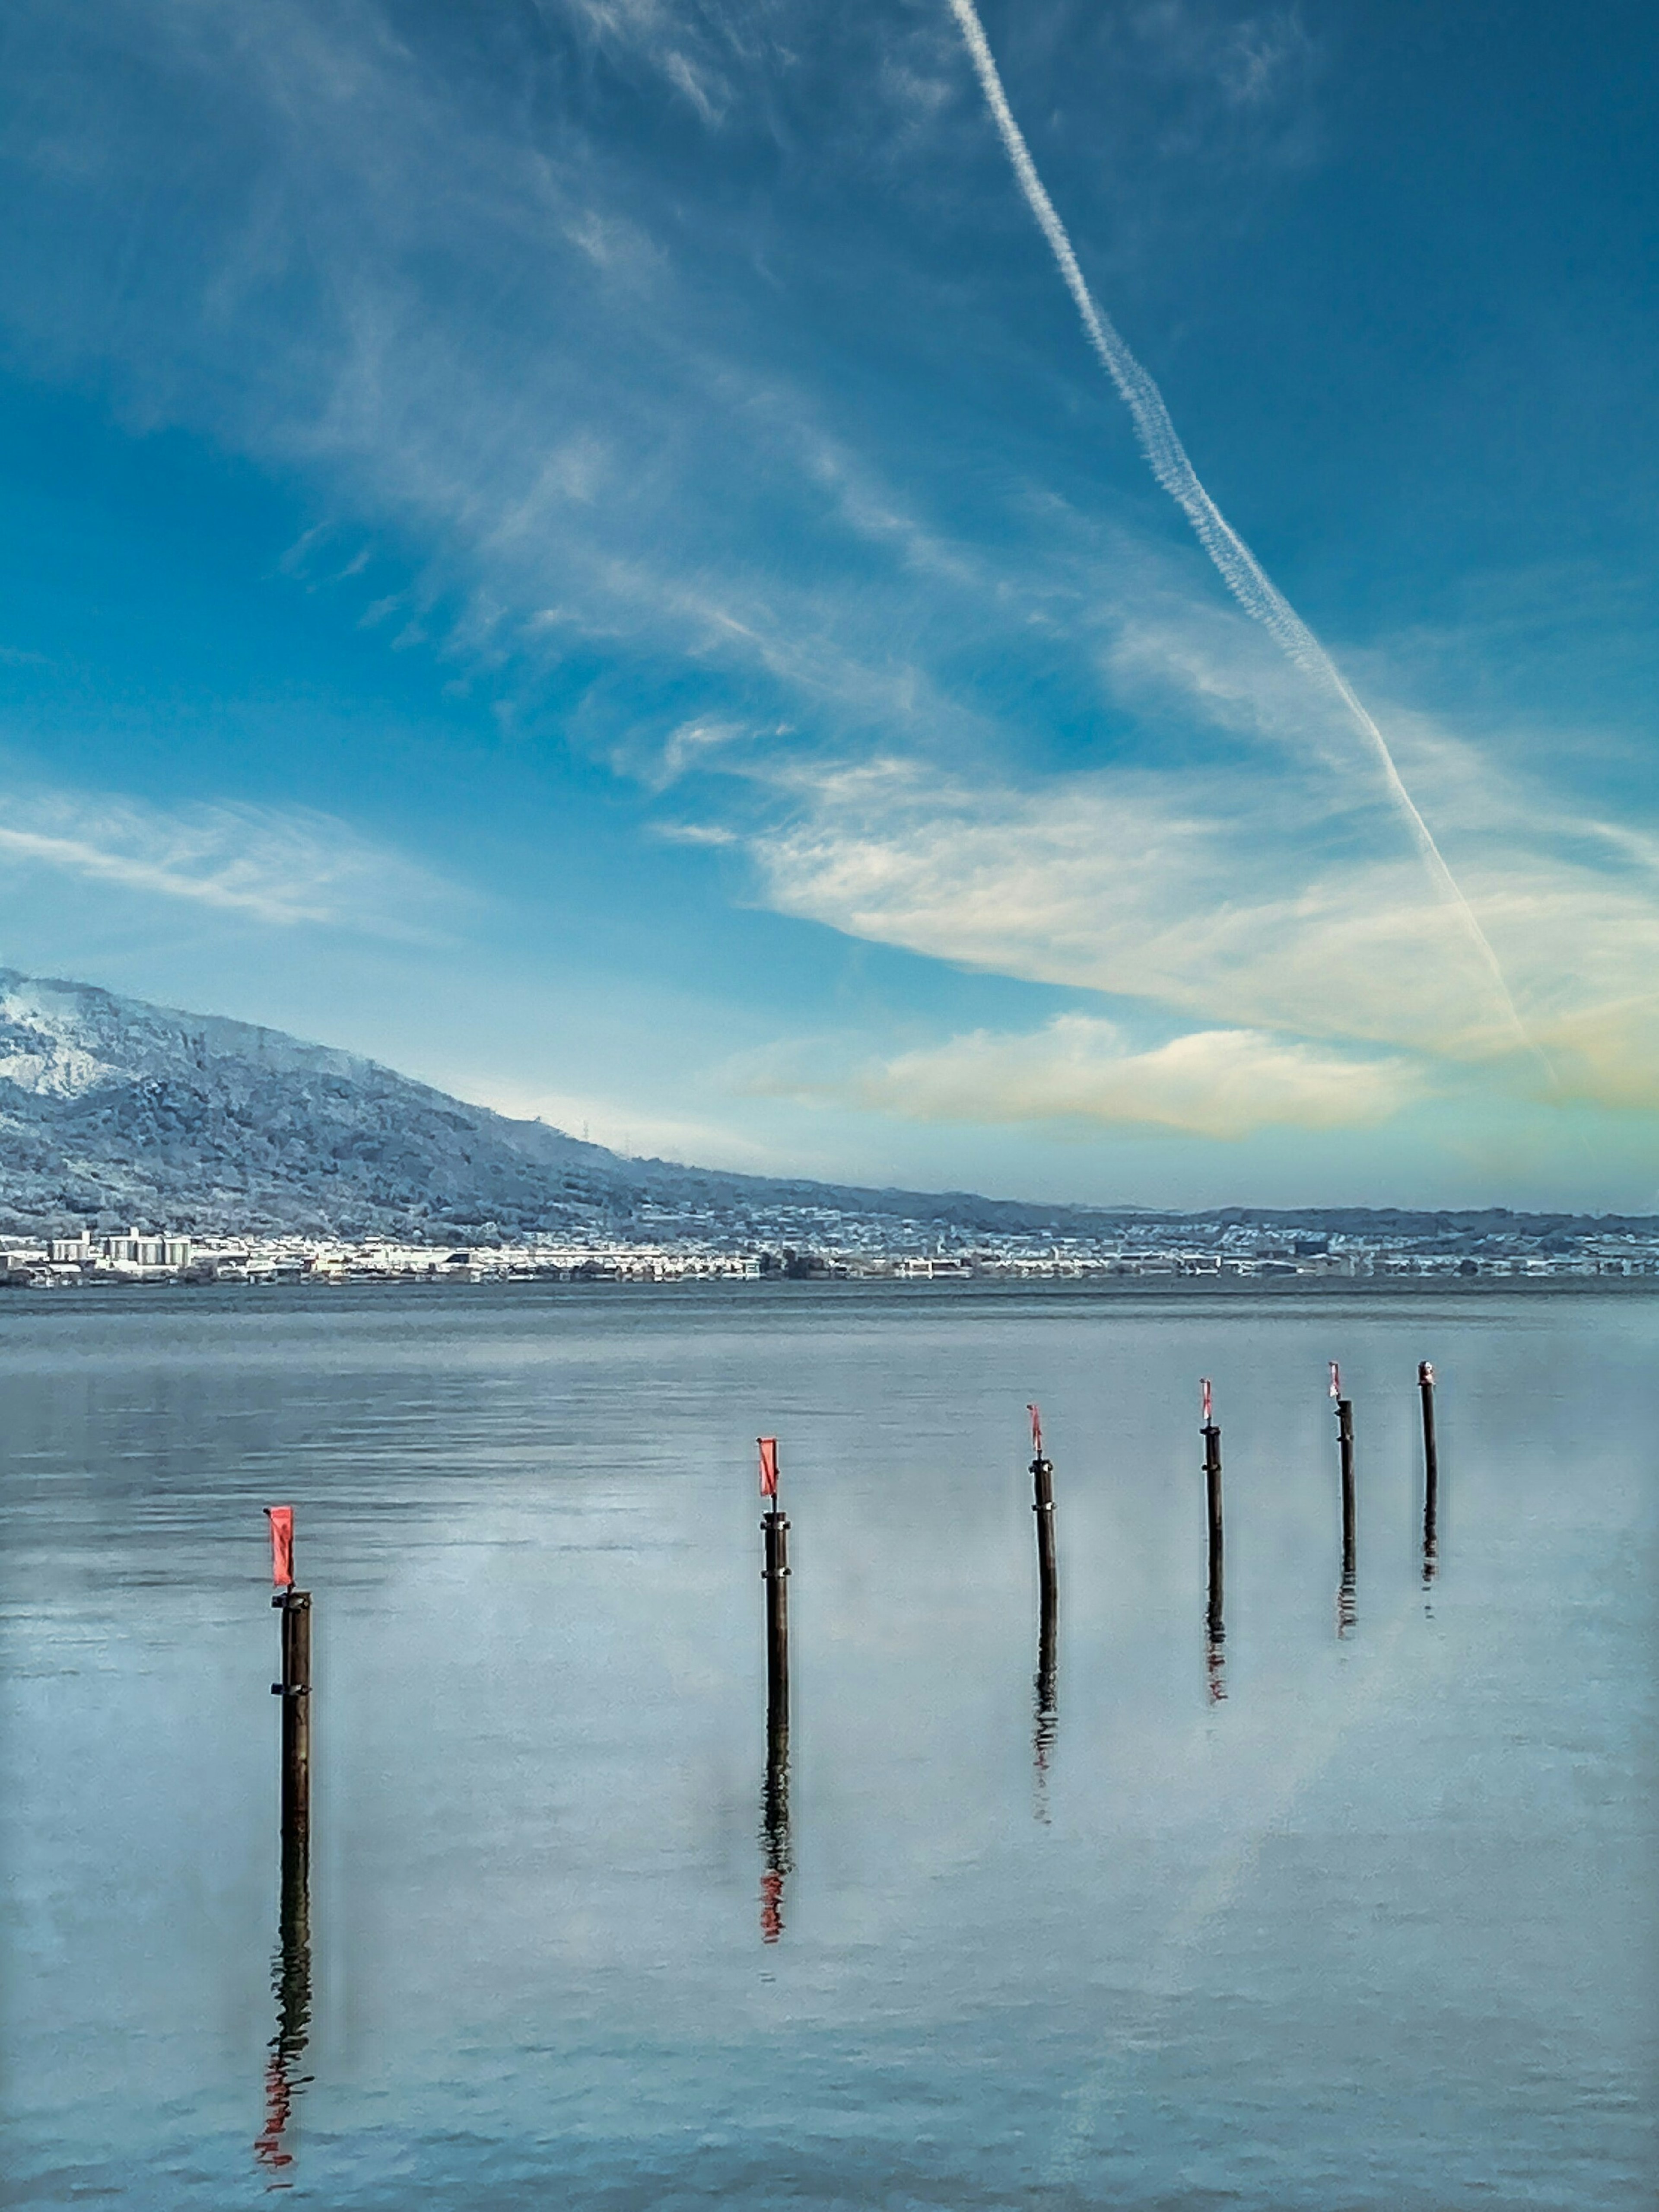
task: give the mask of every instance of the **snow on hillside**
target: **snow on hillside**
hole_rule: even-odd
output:
[[[83,984],[0,970],[0,1214],[12,1229],[70,1234],[84,1223],[111,1230],[133,1223],[193,1233],[234,1231],[487,1241],[491,1233],[611,1236],[642,1225],[738,1235],[756,1218],[805,1208],[906,1222],[1030,1225],[1071,1212],[951,1195],[866,1191],[625,1158],[535,1121],[516,1121],[459,1100],[362,1058],[247,1024],[167,1009]]]
[[[252,1025],[161,1008],[84,985],[0,970],[0,1201],[17,1223],[136,1215],[179,1227],[313,1228],[348,1234],[498,1225],[520,1230],[566,1228],[628,1210],[630,1164],[538,1123],[512,1123],[358,1057]]]

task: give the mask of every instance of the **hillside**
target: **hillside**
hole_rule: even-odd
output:
[[[1021,1228],[1073,1218],[1073,1210],[935,1194],[860,1191],[805,1182],[738,1176],[623,1158],[536,1121],[518,1121],[456,1099],[367,1060],[251,1024],[155,1006],[84,984],[0,969],[0,1210],[12,1231],[139,1224],[204,1233],[225,1231],[452,1237],[550,1231],[612,1234],[683,1220],[737,1226],[751,1210],[803,1205],[982,1227]]]
[[[251,1024],[155,1006],[88,985],[0,969],[0,1233],[40,1235],[137,1225],[204,1236],[234,1232],[485,1242],[547,1233],[604,1237],[690,1234],[721,1240],[811,1232],[815,1212],[829,1236],[861,1220],[893,1244],[926,1249],[936,1232],[1151,1237],[1155,1231],[1212,1244],[1246,1224],[1269,1237],[1353,1237],[1444,1252],[1524,1243],[1538,1252],[1565,1251],[1592,1231],[1659,1232],[1656,1222],[1475,1210],[1446,1212],[1310,1206],[1291,1212],[1235,1206],[1196,1215],[1133,1208],[1089,1208],[743,1176],[623,1157],[536,1121],[518,1121],[456,1099],[365,1059]]]

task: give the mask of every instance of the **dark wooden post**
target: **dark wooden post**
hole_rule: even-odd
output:
[[[294,2163],[283,2138],[301,2078],[296,2074],[308,2040],[311,2000],[309,1898],[312,1597],[293,1585],[293,1509],[269,1508],[275,1593],[270,1602],[279,1613],[281,1680],[270,1686],[281,1700],[280,1859],[279,1940],[272,1970],[277,2027],[268,2051],[265,2081],[265,2128],[253,2148],[261,2166],[280,2172]]]
[[[1030,1419],[1034,1455],[1030,1469],[1033,1480],[1040,1582],[1044,1601],[1052,1604],[1057,1595],[1057,1578],[1052,1479],[1054,1468],[1043,1451],[1040,1411],[1034,1404],[1028,1404],[1027,1410]]]
[[[1046,1778],[1055,1734],[1056,1720],[1058,1581],[1053,1490],[1053,1467],[1043,1449],[1040,1411],[1035,1404],[1028,1404],[1034,1455],[1030,1466],[1033,1486],[1033,1509],[1036,1520],[1039,1576],[1039,1626],[1037,1666],[1034,1681],[1034,1727],[1033,1747],[1037,1817],[1047,1820]]]
[[[768,1506],[761,1523],[763,1542],[763,1578],[766,1594],[767,1679],[767,1759],[762,1799],[762,1850],[761,1933],[763,1942],[777,1942],[783,1930],[784,1882],[791,1867],[788,1796],[789,1767],[788,1521],[778,1503],[779,1468],[777,1438],[758,1437],[760,1492]]]
[[[1224,1571],[1221,1431],[1212,1418],[1212,1385],[1206,1378],[1201,1383],[1203,1421],[1200,1431],[1204,1444],[1207,1533],[1206,1667],[1212,1702],[1218,1702],[1225,1696],[1222,1656],[1224,1637]]]
[[[763,1857],[759,1928],[763,1943],[779,1942],[784,1928],[784,1886],[791,1867],[789,1799],[788,1521],[779,1505],[777,1443],[775,1437],[758,1438],[762,1496],[770,1502],[761,1523],[763,1540],[763,1578],[766,1592],[767,1676],[767,1759],[762,1800],[761,1841]]]
[[[272,1603],[280,1613],[282,1679],[271,1687],[282,1700],[282,1757],[281,1814],[284,1849],[308,1850],[310,1812],[311,1738],[311,1593],[290,1588],[273,1596]]]
[[[1342,1527],[1342,1565],[1338,1604],[1338,1632],[1343,1636],[1353,1626],[1356,1616],[1356,1502],[1352,1401],[1340,1395],[1340,1379],[1334,1362],[1332,1371],[1340,1451]]]
[[[1057,1591],[1057,1575],[1051,1461],[1040,1455],[1032,1461],[1030,1469],[1034,1484],[1034,1511],[1036,1517],[1037,1543],[1040,1579],[1045,1601],[1052,1601]]]
[[[789,1678],[787,1583],[790,1573],[787,1540],[790,1524],[787,1516],[775,1506],[763,1516],[764,1562],[763,1574],[766,1594],[769,1729],[781,1725],[787,1733],[788,1721]]]
[[[1209,1550],[1213,1572],[1218,1577],[1224,1548],[1221,1437],[1221,1429],[1212,1422],[1203,1428]]]
[[[1437,1564],[1437,1452],[1435,1412],[1435,1376],[1432,1364],[1425,1360],[1419,1364],[1419,1382],[1421,1401],[1425,1463],[1425,1500],[1423,1536],[1423,1580],[1425,1587],[1433,1581]]]

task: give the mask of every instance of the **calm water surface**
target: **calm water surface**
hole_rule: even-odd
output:
[[[3,1313],[0,2049],[5,2203],[228,2207],[281,2190],[328,2207],[870,2207],[1650,2208],[1656,2191],[1654,1618],[1659,1300],[1586,1296],[1182,1297],[740,1289],[135,1293],[105,1303],[11,1299]],[[275,1625],[261,1505],[297,1506],[301,1580],[316,1594],[316,1784],[308,1923],[279,1924]],[[793,1715],[786,1797],[768,1790],[754,1437],[778,1432],[793,1532]],[[1037,1398],[1055,1466],[1061,1594],[1051,1698],[1041,1668],[1024,1411]],[[1208,1649],[1197,1376],[1214,1376],[1226,1459],[1225,1643]],[[1340,1635],[1339,1490],[1324,1362],[1337,1357],[1357,1411],[1359,1510],[1352,1625]],[[1437,1365],[1442,1466],[1437,1573],[1425,1587],[1415,1364]]]

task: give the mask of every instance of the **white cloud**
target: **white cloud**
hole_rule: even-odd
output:
[[[546,89],[557,128],[532,126],[538,100],[479,102],[371,5],[323,10],[295,0],[252,15],[217,0],[164,20],[119,0],[66,58],[53,10],[32,11],[39,76],[52,87],[39,124],[9,147],[42,197],[29,236],[54,236],[51,257],[6,287],[15,335],[44,368],[111,367],[135,417],[181,422],[319,484],[332,512],[427,549],[420,630],[471,659],[476,649],[470,601],[489,602],[497,667],[506,647],[535,669],[574,643],[667,657],[675,670],[752,690],[741,711],[807,710],[817,724],[970,732],[977,720],[918,653],[908,609],[894,605],[892,571],[954,600],[940,633],[958,636],[1021,568],[1007,559],[994,576],[929,526],[849,442],[834,401],[753,344],[750,252],[699,235],[698,200],[672,214],[657,191],[643,199],[568,86]],[[561,14],[608,54],[754,126],[773,70],[788,69],[795,31],[753,11],[740,20],[651,0],[576,0]],[[130,250],[143,280],[122,287],[119,315],[96,272],[116,204],[125,227],[137,179],[144,184]],[[173,136],[203,134],[216,188],[199,199],[167,158]],[[366,622],[413,610],[403,592],[380,592]],[[299,574],[331,533],[325,525],[288,556]],[[66,173],[57,156],[69,145],[93,166]]]
[[[344,823],[319,811],[224,803],[199,805],[168,811],[126,796],[32,790],[0,797],[0,864],[41,868],[141,896],[185,902],[281,927],[306,924],[336,925],[374,935],[408,938],[428,934],[434,914],[455,896],[435,878],[395,853],[366,841]]]
[[[1265,1070],[1274,1047],[1280,1106],[1313,1115],[1342,1096],[1339,1048],[1472,1062],[1506,1051],[1488,985],[1325,704],[1174,555],[1069,507],[1036,448],[996,443],[970,468],[951,377],[890,423],[768,337],[771,304],[800,273],[767,256],[795,242],[690,180],[665,198],[532,41],[515,99],[373,4],[151,11],[116,2],[64,46],[59,10],[27,9],[42,94],[10,145],[30,197],[4,247],[17,344],[48,372],[110,378],[139,420],[179,421],[269,465],[310,471],[333,510],[373,532],[395,571],[361,587],[389,643],[428,635],[470,672],[532,690],[525,664],[615,662],[560,721],[560,736],[708,818],[663,832],[717,844],[750,837],[769,903],[842,931],[998,974],[1141,999]],[[1659,928],[1648,830],[1607,824],[1493,766],[1502,737],[1480,750],[1400,714],[1382,718],[1566,1095],[1643,1106],[1659,1096]],[[146,817],[122,800],[0,812],[0,856],[276,923],[343,919],[364,928],[421,908],[434,888],[337,823],[219,808]],[[957,158],[978,142],[944,13],[931,27],[881,19],[849,106],[814,108],[815,145],[882,179],[880,221],[921,210],[922,250],[884,262],[868,228],[860,249],[939,340],[916,360],[933,373],[947,342],[996,349],[1004,306],[959,313],[963,205],[1003,182]],[[866,38],[855,15],[712,12],[659,0],[567,0],[547,11],[660,93],[656,118],[671,132],[701,100],[729,135],[757,130],[808,36]],[[1162,3],[1108,27],[1200,85],[1193,144],[1213,144],[1227,112],[1297,106],[1309,56],[1291,15],[1237,20]],[[1183,1113],[1230,1119],[1231,1052],[1188,1037]],[[414,540],[433,563],[411,586],[393,550]],[[1120,1096],[1097,1036],[1090,1096]],[[1105,764],[1059,775],[1044,767],[1067,749]],[[288,562],[310,577],[328,531]]]
[[[1309,778],[1212,772],[1203,779],[1109,769],[1024,787],[956,784],[907,761],[890,760],[821,770],[796,766],[786,778],[795,819],[755,849],[771,904],[855,935],[1002,975],[1147,1000],[1212,1024],[1410,1051],[1469,1063],[1512,1055],[1512,1039],[1494,1019],[1486,975],[1411,855],[1382,851],[1370,812]],[[1553,825],[1487,780],[1493,798],[1480,837],[1468,834],[1462,873],[1486,928],[1499,949],[1532,1034],[1551,1053],[1559,1091],[1623,1104],[1659,1101],[1659,901],[1644,868],[1613,872],[1575,857],[1572,823]],[[1506,1080],[1536,1088],[1538,1066],[1514,1059]]]
[[[1045,1122],[1089,1127],[1149,1126],[1216,1139],[1237,1139],[1273,1124],[1314,1129],[1352,1127],[1383,1121],[1424,1092],[1422,1072],[1399,1058],[1357,1059],[1245,1030],[1191,1032],[1152,1049],[1133,1049],[1117,1024],[1093,1016],[1068,1013],[1030,1035],[978,1030],[834,1078],[816,1077],[781,1052],[751,1063],[745,1078],[749,1089],[811,1097],[837,1097],[913,1120],[1008,1124]]]

